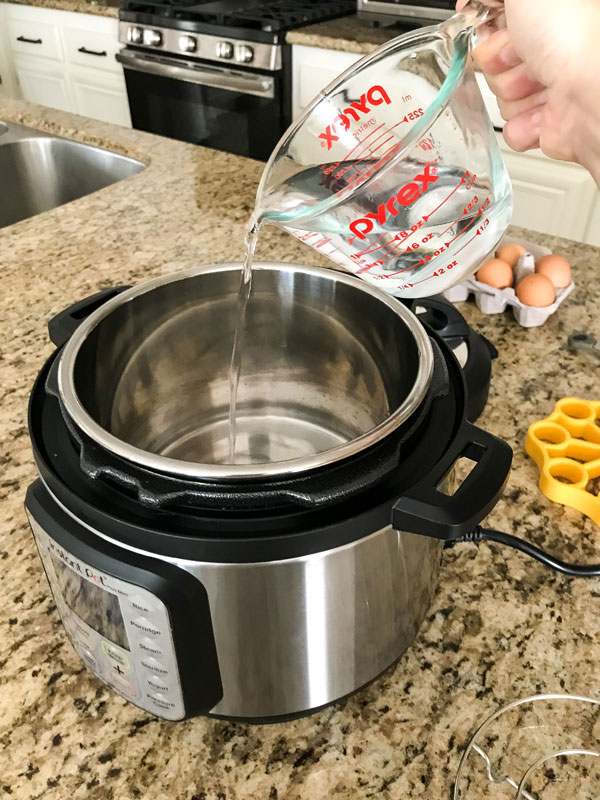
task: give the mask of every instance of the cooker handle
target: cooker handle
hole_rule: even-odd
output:
[[[62,347],[72,335],[82,321],[103,304],[131,286],[125,285],[105,288],[94,294],[77,302],[60,312],[49,321],[48,328],[50,339],[57,347]]]
[[[448,541],[452,541],[469,532],[489,513],[499,499],[509,474],[512,458],[512,450],[506,442],[469,423],[464,423],[454,443],[436,467],[422,480],[403,495],[394,506],[392,513],[392,524],[395,530],[425,535]],[[437,489],[457,461],[461,456],[476,462],[470,473],[453,495],[447,495]]]

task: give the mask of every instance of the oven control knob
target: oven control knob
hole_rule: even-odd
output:
[[[253,61],[254,57],[254,50],[251,46],[243,44],[244,45],[237,45],[235,49],[235,61],[242,63],[249,63]]]
[[[217,57],[226,59],[230,59],[233,57],[234,51],[233,45],[229,42],[225,41],[219,41],[216,46],[216,53]]]
[[[150,46],[157,47],[161,45],[163,40],[162,33],[158,30],[148,29],[144,29],[143,34],[143,41],[145,45]]]
[[[127,33],[127,40],[134,44],[141,44],[143,40],[143,30],[136,26],[129,26]]]
[[[186,52],[195,52],[197,48],[197,41],[196,37],[187,35],[181,35],[179,38],[179,47],[181,51]]]

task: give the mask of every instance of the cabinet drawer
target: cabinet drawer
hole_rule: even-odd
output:
[[[118,41],[116,26],[114,36],[107,32],[93,31],[82,28],[64,27],[63,32],[67,62],[74,64],[94,68],[110,70],[117,72],[122,70],[114,55],[121,48]]]
[[[63,61],[63,56],[58,26],[49,23],[26,19],[9,18],[7,22],[8,38],[10,47],[15,54],[30,55],[59,61]]]

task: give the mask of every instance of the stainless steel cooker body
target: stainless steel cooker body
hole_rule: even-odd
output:
[[[160,560],[192,575],[207,594],[214,640],[200,642],[201,650],[214,647],[221,686],[220,700],[203,712],[210,715],[260,721],[304,714],[350,694],[379,675],[402,655],[413,641],[428,610],[437,582],[442,543],[436,539],[395,531],[389,525],[344,546],[298,558],[250,563],[197,562],[161,555]],[[106,673],[89,662],[85,644],[78,640],[82,623],[69,621],[70,613],[63,603],[56,602],[75,647],[89,667],[106,680]],[[122,564],[135,563],[139,554],[157,561],[157,553],[125,550],[121,542],[111,542],[121,549]],[[86,532],[99,552],[106,546],[107,536],[89,528]],[[200,662],[196,664],[197,686],[183,686],[184,697],[192,689],[202,693],[204,676]],[[148,652],[135,667],[142,685],[152,654]],[[140,705],[155,713],[161,713],[142,692]],[[34,525],[43,525],[32,505],[29,510]],[[121,687],[109,678],[107,682],[122,695]],[[51,536],[52,532],[38,530],[37,538]],[[70,551],[61,545],[61,550],[72,561]],[[135,656],[135,639],[129,647]]]
[[[442,548],[440,540],[395,531],[389,526],[341,548],[287,561],[239,565],[183,565],[204,584],[209,595],[224,698],[211,710],[213,714],[236,717],[255,718],[297,714],[329,704],[368,683],[396,661],[412,643],[429,608],[436,586]]]

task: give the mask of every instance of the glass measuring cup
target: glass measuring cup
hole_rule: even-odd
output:
[[[440,25],[397,37],[351,67],[321,93],[282,137],[261,178],[254,219],[277,224],[339,265],[393,295],[410,298],[439,293],[471,274],[500,241],[512,215],[512,194],[510,181],[468,57],[474,29],[490,11],[474,1],[465,12]]]

